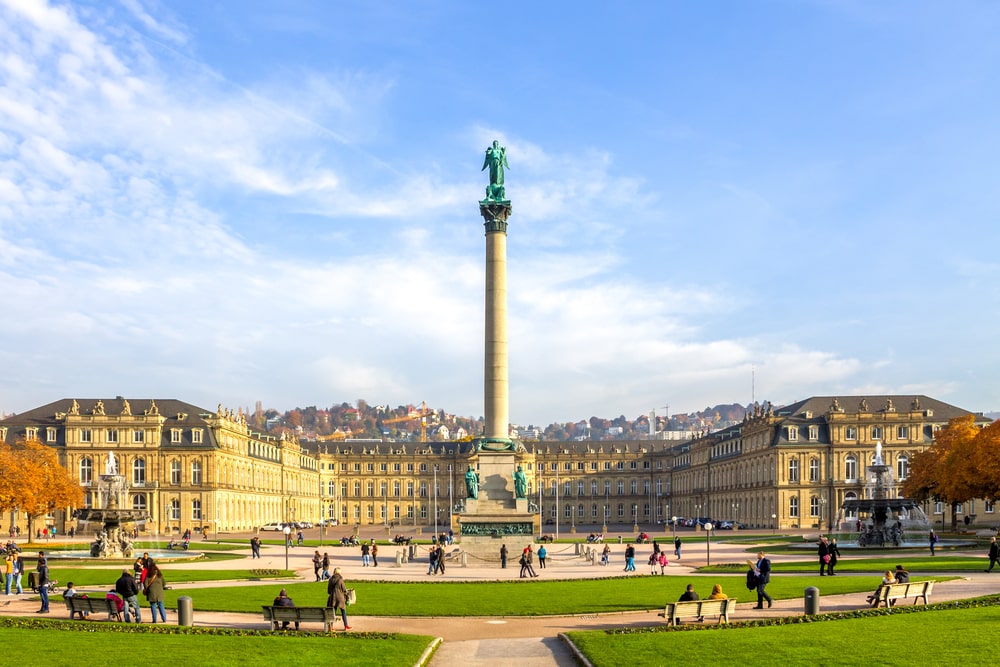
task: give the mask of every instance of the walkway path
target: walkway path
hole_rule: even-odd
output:
[[[470,666],[562,667],[577,664],[570,651],[557,635],[571,630],[658,626],[664,622],[651,611],[612,614],[536,617],[449,617],[409,618],[350,616],[352,630],[395,632],[436,636],[444,639],[431,662],[431,667]],[[380,566],[362,567],[358,548],[326,547],[319,549],[330,553],[334,565],[341,568],[346,580],[427,581],[426,560],[397,567],[395,560],[396,547],[380,546]],[[615,576],[638,578],[642,572],[626,575],[619,567],[624,546],[612,544],[618,563],[608,567],[594,566],[575,556],[572,545],[556,544],[549,548],[551,565],[539,573],[544,577],[571,579]],[[963,578],[935,585],[933,602],[960,599],[1000,593],[1000,572],[963,574]],[[193,562],[176,565],[185,569],[285,568],[284,546],[265,546],[260,560],[250,560],[248,546],[242,560],[219,562]],[[434,580],[494,581],[517,578],[517,566],[502,570],[496,565],[470,562],[468,567],[450,564],[445,575]],[[196,626],[268,628],[260,615],[205,612],[197,611],[197,596],[193,594]],[[788,616],[803,614],[802,599],[777,600],[773,608],[757,611],[744,604],[737,609],[736,619]],[[716,575],[697,575],[692,568],[705,564],[706,550],[686,542],[681,561],[671,560],[670,573],[710,578]],[[712,562],[743,562],[748,558],[747,543],[713,542],[711,549]],[[295,547],[288,550],[288,565],[300,575],[298,581],[313,579],[311,560],[315,548]],[[821,611],[855,610],[864,607],[866,593],[821,597]],[[0,615],[31,615],[37,608],[37,596],[23,595],[0,601]],[[802,554],[780,555],[780,560],[814,561],[814,553],[807,551]],[[278,589],[283,581],[245,582],[244,584]],[[175,588],[233,585],[231,581],[180,585]],[[55,603],[53,611],[58,615],[63,608]],[[33,552],[25,547],[27,561]],[[979,550],[966,555],[982,556]],[[273,597],[270,589],[263,598]],[[650,548],[640,547],[640,554]]]

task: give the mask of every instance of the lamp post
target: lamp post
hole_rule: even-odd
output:
[[[671,516],[672,539],[676,540],[676,529],[677,517],[675,516]]]
[[[711,522],[707,522],[704,527],[706,534],[706,545],[707,549],[706,556],[706,565],[710,567],[710,538],[711,532],[714,526]]]
[[[290,526],[286,525],[283,529],[285,540],[285,570],[287,571],[289,568],[289,547],[291,530]]]
[[[437,499],[438,491],[437,480],[438,464],[434,464],[434,469],[434,538],[434,542],[436,543],[438,532],[438,514]]]
[[[823,529],[823,521],[825,514],[825,507],[827,500],[825,497],[820,497],[819,500],[820,509],[818,525],[818,529],[821,533]]]
[[[772,513],[771,517],[772,521],[772,526],[773,534],[776,534],[776,514]]]
[[[738,530],[739,526],[739,517],[740,519],[739,511],[740,505],[737,501],[732,504],[733,510],[734,508],[735,522],[732,529]]]

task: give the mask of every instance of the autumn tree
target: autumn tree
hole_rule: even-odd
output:
[[[984,469],[983,432],[975,423],[975,416],[970,414],[950,420],[949,424],[937,432],[934,445],[913,457],[908,478],[904,481],[902,491],[908,497],[923,500],[930,498],[948,503],[951,507],[951,522],[953,531],[957,526],[957,506],[975,498],[992,498],[1000,482],[1000,478],[988,479]]]
[[[83,491],[70,475],[59,463],[55,450],[36,440],[21,439],[13,445],[0,444],[0,468],[5,472],[0,479],[0,511],[5,512],[21,511],[26,513],[29,543],[34,533],[34,520],[56,509],[78,506],[83,502]]]

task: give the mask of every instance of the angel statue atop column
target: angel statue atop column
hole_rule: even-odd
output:
[[[481,171],[489,168],[490,182],[486,189],[486,201],[506,201],[504,182],[504,169],[509,167],[506,156],[506,148],[499,145],[498,140],[494,140],[491,147],[487,147],[483,166]]]

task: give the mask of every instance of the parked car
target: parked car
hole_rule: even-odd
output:
[[[285,524],[278,522],[264,524],[260,529],[262,531],[276,531],[280,532],[284,530]]]
[[[335,526],[339,524],[338,520],[334,519],[329,519],[327,520],[322,520],[316,523],[316,527],[322,527]]]
[[[715,528],[718,530],[732,530],[734,526],[734,522],[727,520],[720,520],[715,523]]]
[[[311,522],[306,521],[302,522],[298,522],[298,527],[301,529],[309,529],[314,527],[314,524]]]

